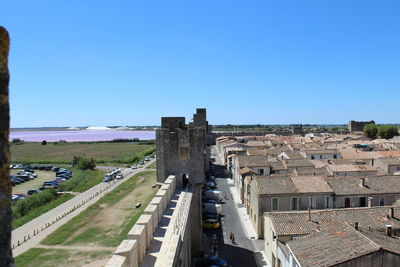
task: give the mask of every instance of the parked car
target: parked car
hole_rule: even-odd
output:
[[[62,174],[58,175],[57,174],[56,178],[60,178],[68,180],[72,177],[71,176]]]
[[[222,212],[222,208],[220,204],[206,203],[202,203],[202,210],[205,212],[215,212],[220,215]]]
[[[58,167],[54,167],[50,170],[55,172],[59,171],[60,168]]]
[[[213,190],[217,188],[216,186],[203,186],[203,192]]]
[[[219,215],[216,213],[203,213],[202,215],[203,219],[212,219],[217,220],[219,219]]]
[[[214,229],[218,229],[220,226],[220,224],[218,220],[212,219],[205,219],[207,220],[203,220],[202,227],[205,228]]]
[[[138,165],[132,165],[131,168],[133,169],[137,169],[138,167]]]
[[[215,182],[207,182],[206,181],[205,186],[217,186],[217,183]]]
[[[123,174],[118,174],[116,177],[116,179],[122,179],[123,178]]]
[[[27,195],[31,195],[36,194],[40,192],[40,190],[36,189],[31,189],[27,191]]]
[[[105,179],[104,177],[103,182],[110,182],[112,180],[111,177],[107,176],[105,176]]]
[[[210,265],[212,265],[222,267],[226,267],[227,265],[227,261],[224,259],[220,258],[216,256],[213,256],[208,259]]]
[[[209,199],[207,198],[208,199],[203,199],[202,203],[203,201],[203,203],[218,204],[218,200],[210,198]]]
[[[46,181],[48,182],[44,182],[43,185],[44,188],[54,188],[54,189],[58,188],[58,182],[52,181]]]

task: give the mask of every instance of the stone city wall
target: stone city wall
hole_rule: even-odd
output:
[[[153,199],[145,209],[143,214],[139,218],[128,234],[127,239],[123,240],[110,259],[107,263],[106,267],[137,267],[142,263],[147,250],[150,248],[150,243],[154,236],[155,231],[171,199],[176,187],[176,176],[170,175],[165,181]]]

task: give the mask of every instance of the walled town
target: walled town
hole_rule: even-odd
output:
[[[229,172],[248,218],[256,233],[256,238],[263,240],[263,252],[269,266],[400,266],[400,139],[369,139],[361,131],[365,124],[352,121],[349,124],[349,134],[315,134],[283,136],[274,135],[260,136],[221,136],[216,139],[216,152]]]

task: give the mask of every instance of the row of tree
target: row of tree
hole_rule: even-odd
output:
[[[395,136],[399,136],[399,133],[398,128],[392,125],[379,125],[379,126],[375,124],[368,124],[364,126],[363,131],[366,136],[372,139],[380,138],[389,139],[393,138]]]

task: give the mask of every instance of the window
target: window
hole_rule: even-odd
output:
[[[279,198],[272,198],[271,207],[272,205],[271,210],[274,211],[279,211]]]
[[[331,198],[332,197],[329,196],[325,197],[325,208],[331,208]]]
[[[264,175],[264,169],[259,169],[259,173],[260,175]]]
[[[336,159],[337,157],[336,153],[334,156],[333,154],[333,158]]]
[[[291,200],[291,210],[298,210],[298,198],[296,197],[292,197]]]
[[[367,205],[366,201],[366,197],[360,197],[360,207],[366,207]]]
[[[385,206],[386,205],[386,201],[385,197],[380,197],[379,200],[379,205],[381,206]]]
[[[316,197],[312,196],[310,196],[309,199],[309,208],[311,209],[315,209],[316,207]]]
[[[320,155],[320,159],[322,159],[322,155]]]
[[[315,159],[314,155],[311,155],[311,160],[314,160]]]
[[[346,208],[350,208],[350,204],[351,200],[350,198],[345,198],[344,201],[344,207]]]
[[[400,171],[400,167],[397,167],[397,171]]]

